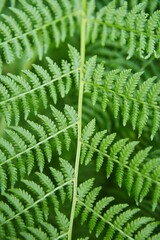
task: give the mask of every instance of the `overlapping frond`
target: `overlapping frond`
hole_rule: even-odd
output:
[[[108,104],[112,107],[114,116],[116,119],[121,111],[123,122],[124,127],[128,121],[131,121],[133,129],[137,128],[140,136],[142,132],[146,125],[152,123],[151,128],[151,138],[152,140],[159,128],[160,124],[160,109],[159,105],[160,85],[159,81],[155,82],[156,77],[152,77],[141,83],[140,80],[142,72],[138,72],[134,74],[131,74],[131,69],[128,69],[121,71],[117,69],[108,72],[104,78],[104,72],[103,65],[97,63],[97,67],[91,72],[89,77],[87,77],[89,69],[95,68],[95,56],[86,63],[87,68],[85,76],[86,91],[90,92],[91,94],[92,103],[95,104],[100,95],[102,106],[104,112]]]
[[[73,175],[74,171],[70,164],[66,160],[60,159],[60,163],[62,171],[61,173],[63,176],[63,181],[57,186],[53,185],[54,180],[59,181],[58,177],[54,175],[54,179],[50,179],[49,177],[42,173],[37,173],[37,177],[34,181],[28,180],[22,180],[23,184],[23,187],[10,190],[10,193],[6,193],[2,194],[0,205],[0,234],[1,238],[6,239],[6,235],[13,239],[18,236],[22,236],[26,239],[34,239],[38,237],[38,239],[57,239],[61,235],[67,235],[68,226],[67,225],[67,217],[58,210],[60,201],[57,196],[60,190],[67,192],[68,190],[71,191],[72,187]],[[55,209],[55,219],[58,225],[58,229],[54,227],[48,222],[50,211],[50,203]],[[51,167],[50,169],[52,173],[55,169]],[[34,217],[32,216],[34,211]]]
[[[148,239],[150,236],[154,238],[155,235],[152,236],[152,232],[159,227],[159,222],[157,222],[153,219],[149,217],[139,217],[135,215],[140,209],[134,209],[128,208],[128,204],[113,204],[114,197],[105,197],[97,201],[101,187],[93,188],[93,179],[85,181],[78,187],[77,205],[76,214],[81,216],[81,225],[85,222],[88,226],[90,233],[95,232],[96,239],[97,238],[110,240],[113,239],[130,239],[130,240],[134,239],[138,240],[139,239]]]
[[[128,139],[123,139],[115,141],[116,134],[107,135],[105,130],[94,134],[95,125],[95,121],[92,120],[83,130],[83,136],[81,142],[82,142],[81,163],[88,165],[91,161],[95,161],[96,165],[96,171],[99,172],[105,161],[106,175],[108,179],[114,171],[116,181],[119,187],[122,187],[122,183],[126,187],[128,194],[134,196],[137,204],[143,200],[151,191],[152,193],[152,206],[154,210],[157,205],[160,198],[160,176],[159,172],[160,166],[160,159],[158,158],[149,159],[148,154],[152,147],[147,147],[146,149],[137,151],[136,148],[138,141],[128,142]],[[87,133],[86,130],[88,127],[89,131]]]
[[[126,46],[128,55],[127,59],[130,59],[133,55],[136,50],[142,58],[150,58],[153,54],[156,58],[160,57],[159,23],[160,19],[160,12],[158,11],[153,12],[153,14],[149,16],[144,10],[146,4],[144,2],[134,6],[134,8],[130,11],[127,10],[127,1],[124,1],[122,7],[116,7],[115,1],[112,1],[106,6],[100,9],[96,14],[96,16],[91,15],[88,18],[87,37],[86,41],[94,43],[97,39],[101,39],[102,46],[106,45],[108,38],[119,43],[122,46]]]
[[[55,104],[57,101],[57,96],[59,93],[62,98],[68,93],[71,88],[73,81],[77,83],[78,79],[74,77],[79,73],[79,65],[80,63],[77,57],[79,55],[78,51],[71,46],[69,46],[69,52],[71,64],[64,60],[62,61],[61,68],[49,58],[47,58],[48,68],[46,69],[41,66],[37,65],[33,65],[34,71],[27,70],[23,70],[23,76],[17,76],[9,73],[7,76],[3,75],[0,76],[0,111],[5,117],[8,125],[11,123],[12,119],[14,120],[16,125],[17,125],[23,113],[25,119],[27,119],[29,114],[31,111],[37,113],[41,101],[44,107],[44,108],[48,108],[49,96]],[[22,114],[21,111],[20,102],[22,107]]]
[[[75,1],[66,0],[56,1],[48,1],[38,0],[29,2],[22,0],[20,3],[22,8],[10,7],[10,12],[7,14],[2,14],[0,22],[0,48],[2,52],[7,63],[10,63],[14,61],[15,57],[20,58],[24,51],[29,59],[33,57],[35,53],[36,53],[41,61],[43,55],[47,53],[48,49],[53,42],[56,47],[58,47],[60,43],[66,39],[67,35],[73,36],[76,27],[77,21],[77,16],[80,10],[77,5]]]
[[[150,0],[146,0],[144,1],[145,3],[145,8],[147,12],[151,13],[155,11],[157,8],[158,10],[160,5],[158,0],[153,0],[155,1]],[[129,10],[130,9],[131,9],[138,4],[142,2],[141,0],[128,0],[127,2]],[[97,3],[99,8],[103,7],[104,3],[106,4],[110,2],[110,0],[102,0],[102,1]],[[119,4],[120,4],[126,0],[116,0],[116,3]]]
[[[60,156],[64,148],[65,149],[69,150],[71,141],[71,138],[76,131],[77,117],[76,111],[70,106],[66,105],[63,113],[51,106],[52,111],[54,108],[53,115],[53,120],[44,115],[38,115],[37,122],[28,120],[28,125],[24,128],[17,126],[18,127],[13,126],[5,130],[6,137],[0,139],[0,177],[1,187],[0,185],[1,193],[5,191],[8,186],[13,187],[19,178],[19,177],[23,178],[26,174],[30,174],[32,170],[38,167],[39,171],[42,172],[44,168],[45,162],[50,162],[52,158],[53,151],[57,151]],[[57,120],[55,114],[59,114],[58,122]],[[63,139],[62,135],[64,135],[64,141],[61,140]],[[71,133],[70,129],[74,129]],[[29,130],[26,128],[29,127]]]

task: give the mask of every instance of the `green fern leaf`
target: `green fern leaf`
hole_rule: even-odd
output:
[[[119,114],[120,108],[121,106],[122,113],[123,125],[125,126],[129,120],[129,116],[131,115],[131,121],[133,129],[137,128],[139,133],[139,137],[141,136],[142,132],[148,123],[149,122],[149,118],[154,112],[154,116],[152,118],[152,123],[153,123],[152,127],[151,140],[158,130],[159,126],[159,108],[157,104],[158,97],[159,93],[159,85],[156,83],[154,83],[156,77],[152,77],[145,81],[141,84],[138,84],[142,72],[137,73],[131,76],[130,75],[131,69],[128,70],[123,70],[118,77],[119,70],[112,71],[107,74],[104,84],[103,81],[95,83],[85,81],[86,84],[91,86],[89,87],[92,99],[93,104],[95,104],[98,98],[98,94],[102,93],[101,101],[103,102],[102,107],[104,111],[108,104],[113,108],[114,117],[117,118]],[[96,92],[96,96],[93,102],[93,97]]]
[[[79,185],[78,192],[78,196],[80,200],[83,200],[92,187],[94,182],[94,179],[90,179],[85,182]],[[77,205],[76,207],[76,211],[75,216],[77,217],[80,213],[82,205],[81,207],[81,205]]]
[[[90,193],[86,196],[85,203],[86,203],[88,207],[92,208],[93,206],[93,204],[95,200],[101,189],[101,187],[98,187],[96,188],[89,192]],[[84,209],[86,210],[83,210],[81,214],[82,214],[81,219],[81,224],[85,224],[83,223],[87,220],[89,213],[88,209]]]
[[[75,15],[78,10],[74,10],[75,5],[68,4],[67,11],[63,9],[64,1],[60,4],[55,1],[51,4],[48,0],[44,5],[43,1],[35,1],[31,4],[25,1],[21,1],[21,10],[10,6],[10,15],[2,15],[3,19],[0,26],[1,30],[1,43],[0,45],[5,57],[6,61],[10,63],[14,61],[14,57],[21,57],[23,49],[26,53],[29,59],[33,57],[35,49],[36,49],[39,59],[41,59],[48,49],[51,44],[51,40],[54,41],[56,47],[58,47],[61,41],[65,40],[68,32],[71,35],[73,35],[75,26]],[[69,24],[71,31],[67,31],[67,24]],[[15,50],[14,52],[11,47],[13,43]],[[47,33],[48,28],[52,34]],[[34,45],[33,48],[31,41]],[[61,38],[61,34],[64,36]],[[21,42],[22,39],[23,45]]]
[[[155,208],[157,205],[159,197],[159,192],[156,187],[159,186],[159,175],[157,170],[155,173],[155,169],[159,166],[159,159],[151,159],[147,162],[144,162],[146,159],[151,148],[149,147],[145,149],[140,151],[130,160],[130,156],[133,152],[138,142],[134,141],[126,144],[127,139],[122,139],[113,144],[113,141],[116,135],[110,135],[104,138],[104,130],[103,132],[99,132],[95,134],[90,142],[85,143],[83,140],[82,144],[86,147],[85,151],[86,151],[85,157],[86,161],[88,158],[91,162],[94,153],[97,154],[96,160],[97,162],[96,166],[101,166],[106,158],[106,172],[108,179],[115,168],[115,174],[117,183],[119,187],[122,187],[122,184],[124,184],[130,196],[132,192],[137,204],[141,202],[148,194],[151,190],[152,186],[154,185],[156,186],[153,192],[155,197],[153,203],[152,201],[152,206]],[[96,168],[99,172],[100,167]]]
[[[106,6],[102,8],[97,12],[96,17],[92,15],[89,19],[87,36],[87,42],[91,42],[94,43],[97,39],[100,34],[101,44],[102,46],[106,45],[109,37],[113,41],[119,42],[121,46],[126,46],[128,55],[126,60],[128,60],[133,56],[136,50],[140,55],[140,56],[147,59],[153,54],[157,57],[159,57],[159,53],[157,45],[158,37],[156,30],[158,29],[159,11],[155,11],[148,19],[148,15],[144,12],[145,2],[139,4],[134,6],[128,13],[127,10],[127,5],[125,1],[124,1],[122,6],[118,7],[115,6],[115,1],[112,1]],[[91,23],[94,30],[91,34]]]
[[[95,127],[95,119],[92,120],[92,121],[88,123],[88,124],[84,129],[82,133],[83,138],[84,142],[88,143],[89,139],[92,135],[94,133]],[[82,148],[81,159],[81,163],[83,163],[87,150],[87,147],[84,146],[83,150]]]
[[[57,222],[59,225],[61,232],[65,232],[63,233],[67,232],[69,226],[69,222],[66,216],[57,210],[56,209],[56,214]]]
[[[100,64],[99,63],[94,71],[93,78],[93,82],[96,84],[101,84],[103,75],[104,69],[103,65]],[[94,89],[93,87],[93,91],[91,97],[93,105],[95,105],[96,101],[97,101],[98,93],[96,86]]]

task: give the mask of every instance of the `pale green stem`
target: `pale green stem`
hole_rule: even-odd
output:
[[[83,90],[84,84],[83,80],[84,74],[85,52],[85,41],[86,23],[85,14],[86,4],[86,0],[82,0],[82,4],[81,21],[81,30],[80,49],[81,62],[80,69],[80,77],[79,90],[78,109],[78,129],[77,144],[77,148],[75,166],[74,180],[73,193],[73,197],[71,210],[70,221],[68,236],[68,240],[71,240],[72,238],[73,225],[74,221],[75,212],[78,186],[78,181],[79,165],[80,159],[81,145],[82,125],[82,110],[83,94]]]

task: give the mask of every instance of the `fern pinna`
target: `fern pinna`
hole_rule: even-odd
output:
[[[159,153],[160,101],[159,66],[160,49],[159,28],[160,13],[158,1],[126,1],[122,0],[106,1],[67,0],[53,1],[46,0],[10,1],[2,0],[0,6],[0,119],[0,239],[55,239],[74,239],[85,240],[90,239],[121,240],[125,239],[136,240],[160,240],[160,209],[159,205],[160,197],[160,162]]]

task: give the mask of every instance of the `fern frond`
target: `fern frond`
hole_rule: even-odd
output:
[[[80,63],[81,61],[79,53],[75,48],[70,45],[68,45],[69,51],[69,56],[72,66],[71,68],[73,72],[74,70],[75,69],[79,69],[80,67]],[[76,86],[78,86],[79,78],[79,72],[77,71],[78,72],[74,72],[74,75],[73,73],[75,80]]]
[[[64,181],[64,178],[66,182],[67,181],[73,178],[74,172],[73,168],[72,167],[68,162],[63,159],[60,158],[59,160],[60,162],[61,171],[55,170],[57,169],[50,168],[51,172],[55,179],[59,187],[60,184],[61,186]],[[72,191],[73,193],[72,187],[73,186],[69,185],[67,187],[67,196],[71,201],[72,197]],[[60,192],[60,196],[63,203],[64,202],[66,198],[66,193],[62,187],[59,191]]]
[[[45,222],[42,222],[41,225],[45,231],[46,232],[47,232],[50,238],[57,239],[59,235],[57,229],[50,224]]]
[[[36,238],[37,239],[49,239],[51,238],[56,240],[61,239],[66,239],[65,236],[67,236],[67,233],[61,234],[58,232],[56,228],[54,228],[50,223],[50,225],[45,222],[41,224],[44,225],[44,229],[40,228],[42,227],[37,228],[33,227],[28,227],[28,232],[21,232],[20,235],[26,239],[27,240],[27,239],[31,239],[31,240]],[[44,231],[47,230],[47,233]]]
[[[84,81],[90,82],[92,79],[91,79],[93,75],[95,67],[96,67],[96,61],[97,57],[95,56],[91,58],[88,58],[90,59],[86,62],[85,67],[85,72]],[[87,89],[91,86],[87,85],[86,84],[85,89],[86,92],[90,91],[90,89]]]
[[[56,181],[58,186],[62,185],[62,184],[64,181],[64,177],[61,171],[59,171],[56,169],[50,168],[52,169],[50,169],[52,174],[54,177]],[[62,187],[59,191],[60,196],[62,203],[64,203],[66,199],[66,193]]]
[[[67,232],[69,227],[69,221],[65,215],[57,210],[56,211],[56,216],[57,222],[60,227],[61,232]]]
[[[34,107],[34,113],[37,113],[39,106],[39,98],[42,101],[44,108],[48,108],[48,99],[47,94],[52,98],[54,103],[58,102],[57,101],[58,90],[63,98],[67,94],[71,87],[70,83],[72,78],[72,74],[76,74],[79,70],[79,63],[76,58],[76,66],[74,63],[74,59],[72,59],[72,64],[62,61],[62,71],[54,62],[54,65],[50,58],[47,58],[48,66],[51,73],[49,71],[38,65],[33,65],[34,70],[35,68],[35,73],[28,70],[23,70],[24,77],[17,76],[10,74],[7,76],[0,75],[0,108],[2,113],[5,117],[8,124],[9,125],[12,119],[13,114],[15,119],[15,124],[18,125],[20,118],[20,109],[18,105],[22,100],[22,106],[24,114],[24,118],[27,119],[29,114]],[[76,55],[77,58],[78,51]],[[74,58],[74,52],[73,55]],[[69,83],[66,82],[69,81]]]
[[[96,7],[95,0],[90,0],[92,1],[88,1],[87,4],[86,17],[88,18],[92,18],[92,14],[94,14],[95,8]],[[92,22],[88,22],[87,26],[86,27],[86,40],[88,40],[89,36],[88,35],[91,31],[92,26]]]
[[[113,171],[113,169],[115,174],[117,183],[119,187],[122,187],[122,183],[127,188],[128,193],[133,195],[137,203],[141,202],[149,193],[151,190],[153,193],[152,206],[154,210],[158,203],[160,197],[160,193],[158,189],[160,185],[159,179],[159,175],[158,170],[159,170],[160,162],[157,158],[146,160],[151,147],[138,151],[133,157],[133,153],[138,142],[135,141],[127,143],[127,139],[122,139],[116,142],[113,142],[115,138],[115,134],[107,135],[106,137],[106,131],[98,132],[92,136],[92,135],[86,140],[82,138],[81,143],[85,150],[85,152],[82,151],[82,156],[85,161],[85,165],[89,164],[89,162],[94,160],[96,163],[96,168],[97,172],[100,171],[105,159],[106,161],[106,174],[108,179]]]
[[[42,239],[47,239],[47,234],[39,228],[38,229],[33,227],[28,227],[28,231],[30,232],[30,235],[28,235],[33,237],[34,240],[35,238]],[[23,233],[22,231],[21,235]]]
[[[94,72],[93,76],[93,80],[94,84],[98,84],[97,85],[101,84],[103,76],[104,70],[104,68],[102,64],[98,64]],[[91,98],[92,100],[93,105],[95,105],[96,101],[97,101],[98,93],[96,86],[93,90]]]
[[[90,138],[93,134],[95,130],[95,119],[94,119],[88,123],[84,128],[82,134],[84,141],[88,143],[88,142]],[[88,148],[84,146],[81,153],[81,163],[83,163],[86,155],[87,149]]]
[[[94,179],[90,179],[80,184],[78,188],[78,195],[80,200],[83,201],[87,194],[91,189],[93,185],[94,181]],[[77,205],[76,207],[75,216],[78,216],[81,211],[82,206],[81,205]]]
[[[101,83],[94,81],[94,74],[89,78],[93,81],[85,81],[85,83],[89,88],[91,95],[92,102],[94,105],[97,100],[98,92],[101,98],[102,108],[104,111],[108,104],[112,105],[114,116],[116,119],[121,109],[123,122],[124,127],[131,118],[131,124],[132,122],[133,129],[137,128],[139,133],[139,137],[140,137],[145,127],[151,119],[152,124],[151,131],[151,138],[152,140],[158,130],[160,125],[159,118],[160,113],[159,102],[160,86],[159,82],[155,83],[154,82],[157,77],[153,77],[148,79],[142,83],[139,83],[142,72],[131,74],[131,69],[127,70],[123,70],[120,74],[119,71],[121,70],[115,70],[111,71],[106,75],[106,79],[101,80]]]
[[[144,12],[145,2],[139,4],[134,6],[133,9],[128,12],[127,9],[127,2],[124,1],[123,5],[119,8],[115,6],[115,1],[112,1],[106,6],[100,9],[97,13],[95,18],[93,15],[88,17],[87,38],[88,44],[90,41],[93,43],[100,37],[102,46],[106,45],[108,39],[118,42],[122,46],[126,46],[128,51],[128,55],[127,59],[130,59],[133,55],[136,50],[142,58],[148,58],[153,55],[158,59],[160,55],[159,50],[159,34],[158,30],[159,26],[158,24],[160,16],[159,11],[155,11],[152,15],[148,16],[148,14]]]
[[[94,211],[98,213],[100,216],[102,213],[103,209],[109,205],[109,203],[113,201],[115,199],[112,197],[105,197],[103,198],[97,202],[93,209],[94,209]],[[92,215],[92,216],[89,221],[89,227],[90,233],[93,231],[96,226],[97,222],[98,221],[97,216]]]
[[[48,63],[49,69],[54,79],[55,78],[61,78],[61,75],[63,75],[64,80],[58,81],[58,89],[61,96],[62,97],[64,97],[69,91],[71,87],[72,83],[72,75],[67,73],[73,73],[73,77],[74,76],[77,74],[73,72],[75,71],[73,70],[77,69],[78,70],[80,65],[80,60],[79,63],[76,65],[78,68],[74,68],[74,61],[72,58],[72,64],[71,64],[66,61],[62,60],[62,70],[59,68],[57,64],[53,62],[50,58],[47,57],[47,61]],[[55,92],[55,89],[50,89],[50,92]],[[75,77],[75,81],[77,84],[77,80]],[[45,74],[42,75],[45,76]],[[77,53],[78,55],[78,52]],[[56,98],[57,100],[57,97]]]
[[[85,200],[90,208],[92,208],[97,196],[98,196],[99,193],[101,189],[101,187],[98,187],[96,188],[91,191],[90,191]],[[89,213],[88,209],[84,209],[86,210],[81,211],[81,224],[84,224],[84,221],[85,223],[88,217]]]
[[[152,234],[153,230],[159,226],[159,222],[154,221],[154,219],[147,217],[139,217],[135,216],[139,209],[128,209],[128,204],[122,204],[112,205],[110,203],[115,199],[112,197],[105,197],[101,199],[96,202],[100,188],[96,188],[88,192],[87,195],[84,197],[83,202],[80,196],[77,197],[77,207],[83,209],[80,214],[82,220],[82,224],[88,219],[89,224],[88,225],[90,233],[94,231],[97,238],[101,236],[102,239],[102,232],[104,235],[104,239],[139,239],[138,237],[143,235],[145,239]],[[110,204],[111,206],[108,206]]]
[[[85,165],[87,165],[91,160],[93,156],[94,152],[93,148],[94,149],[96,149],[103,138],[107,131],[105,130],[100,132],[99,132],[94,135],[92,139],[90,151],[88,151],[85,157]],[[82,152],[83,154],[83,149]]]
[[[55,150],[57,150],[60,156],[62,149],[62,144],[59,137],[62,132],[66,137],[65,147],[69,150],[70,141],[67,140],[70,139],[70,133],[69,129],[73,127],[74,131],[77,123],[77,118],[75,110],[68,106],[69,111],[75,114],[72,119],[67,111],[66,115],[51,106],[54,111],[58,112],[64,121],[65,122],[60,121],[60,125],[58,125],[53,121],[47,117],[42,115],[38,115],[39,119],[42,121],[42,125],[32,121],[28,120],[28,124],[34,132],[34,134],[30,131],[21,127],[10,127],[10,129],[6,129],[7,139],[0,139],[0,146],[2,150],[0,151],[1,159],[0,165],[1,177],[1,191],[3,192],[7,187],[6,177],[8,179],[12,188],[19,177],[18,178],[19,173],[21,178],[24,178],[25,174],[30,174],[35,164],[36,159],[38,167],[42,173],[46,159],[49,163],[52,159],[52,153],[53,149],[50,142],[52,139],[55,146]],[[57,116],[54,117],[55,121]],[[18,167],[16,170],[16,165]]]
[[[68,124],[67,123],[67,119],[64,114],[55,108],[56,107],[51,106],[51,110],[54,117],[58,125],[58,127],[60,130],[66,128]],[[64,137],[67,150],[69,150],[71,142],[71,137],[70,139],[69,134],[66,130],[64,133]]]
[[[54,122],[46,116],[38,114],[38,116],[43,123],[48,134],[50,136],[56,133],[57,132],[57,128]],[[59,155],[60,155],[62,150],[62,146],[60,140],[58,136],[55,136],[54,139],[54,144],[57,150]]]
[[[150,13],[154,12],[154,10],[158,9],[159,4],[160,3],[156,0],[153,2],[152,0],[148,0],[146,1],[145,2],[145,9],[147,9]],[[140,2],[142,2],[138,0],[134,0],[129,2],[129,6],[132,8],[137,4]]]
[[[57,223],[59,224],[60,234],[63,234],[67,232],[66,217],[61,213],[57,209],[59,202],[56,198],[57,191],[61,190],[68,185],[71,185],[73,180],[73,170],[69,174],[66,169],[62,169],[65,175],[66,171],[68,175],[63,177],[63,182],[57,187],[54,186],[52,182],[54,182],[49,177],[42,173],[36,173],[40,181],[38,185],[35,181],[23,180],[25,190],[18,188],[12,189],[10,194],[5,192],[3,195],[3,200],[1,200],[0,209],[0,213],[3,217],[3,220],[1,217],[0,225],[3,233],[5,234],[6,230],[10,228],[10,233],[9,231],[10,236],[16,237],[19,232],[23,233],[24,232],[26,236],[30,236],[25,232],[27,229],[29,233],[34,236],[39,233],[41,237],[45,234],[46,236],[51,235],[51,231],[54,229],[51,236],[59,236],[57,231],[52,225],[47,223],[49,215],[49,200],[54,205],[56,209],[56,213]],[[34,228],[35,223],[39,223],[39,228],[37,229]],[[68,162],[66,162],[70,170],[71,168]],[[45,233],[43,229],[48,229]],[[34,219],[32,213],[34,210]],[[63,164],[65,164],[65,160],[63,160]],[[5,200],[6,203],[2,202]]]
[[[32,1],[32,3],[28,3],[22,0],[20,3],[21,5],[21,9],[19,8],[10,7],[10,14],[2,14],[0,26],[1,31],[0,38],[0,48],[3,53],[7,63],[13,62],[15,57],[21,58],[22,52],[26,52],[27,58],[32,58],[36,51],[39,59],[41,60],[44,54],[46,54],[52,41],[56,47],[58,47],[60,43],[65,40],[67,35],[73,35],[76,23],[76,15],[79,13],[80,9],[74,9],[75,7],[74,2],[68,1],[68,5],[64,4],[65,0],[58,3],[57,1],[52,1],[52,3],[49,1],[44,2],[40,0]]]

